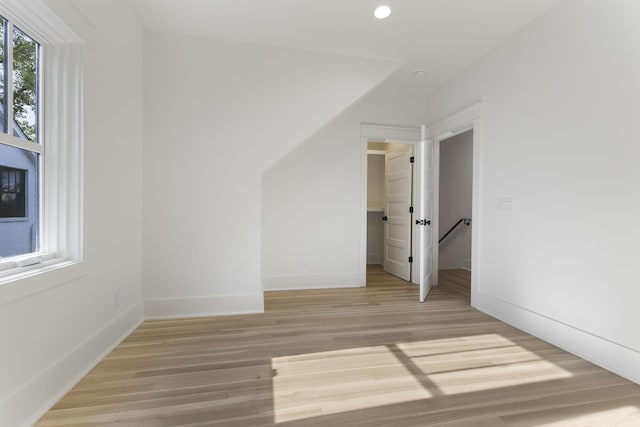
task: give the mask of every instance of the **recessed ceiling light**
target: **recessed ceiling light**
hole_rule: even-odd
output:
[[[390,7],[385,5],[380,5],[382,6],[377,7],[374,12],[374,16],[379,19],[384,19],[388,17],[391,13],[391,11]]]

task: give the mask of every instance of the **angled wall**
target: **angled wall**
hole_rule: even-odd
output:
[[[263,282],[265,290],[347,287],[361,286],[360,273],[361,192],[367,193],[367,188],[361,188],[361,153],[360,124],[373,123],[412,127],[418,127],[424,114],[424,101],[412,87],[399,86],[391,79],[381,85],[333,120],[265,172],[262,181],[262,260]]]
[[[394,62],[358,58],[159,33],[146,33],[144,48],[144,127],[145,139],[144,158],[145,212],[144,239],[145,313],[147,317],[171,317],[258,312],[264,310],[261,277],[261,176],[266,169],[383,80],[398,67]]]

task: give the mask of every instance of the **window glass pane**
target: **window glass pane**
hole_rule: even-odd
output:
[[[6,129],[7,117],[7,108],[6,101],[7,97],[6,95],[5,74],[6,76],[5,45],[6,20],[0,17],[0,132],[7,133]]]
[[[38,251],[38,228],[39,220],[38,199],[38,186],[39,154],[0,143],[0,257],[5,257],[30,253]]]
[[[12,40],[13,56],[13,101],[14,117],[13,132],[14,136],[37,143],[38,125],[38,57],[39,45],[32,39],[14,27]]]

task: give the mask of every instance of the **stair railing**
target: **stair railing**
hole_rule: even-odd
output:
[[[471,222],[471,218],[462,218],[452,227],[447,231],[443,237],[439,239],[439,244],[461,224],[463,223],[468,226],[469,226]]]

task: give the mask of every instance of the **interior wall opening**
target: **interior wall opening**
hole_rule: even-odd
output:
[[[472,267],[471,258],[473,220],[472,214],[473,172],[473,130],[469,130],[456,135],[439,141],[438,158],[437,184],[438,192],[437,204],[438,226],[437,264],[438,274],[438,287],[470,303],[471,285],[471,273]]]
[[[380,269],[407,282],[411,282],[416,280],[413,270],[413,207],[416,196],[415,191],[414,144],[369,141],[367,148],[367,208],[366,261],[368,269]]]

